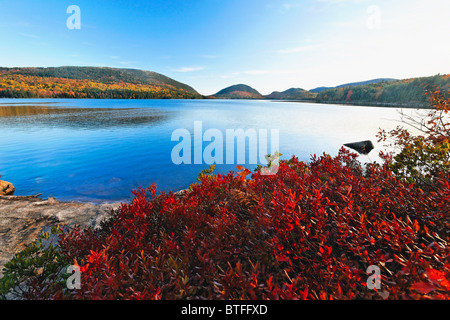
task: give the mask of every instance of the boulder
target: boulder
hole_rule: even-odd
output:
[[[13,195],[15,191],[15,189],[12,183],[5,181],[0,180],[0,195]]]
[[[343,145],[354,150],[361,154],[366,155],[367,155],[374,149],[374,145],[373,144],[370,140],[366,140],[368,141],[364,141],[351,143],[348,143]]]
[[[69,228],[78,226],[82,228],[92,227],[94,229],[101,227],[101,222],[107,219],[111,216],[111,211],[119,209],[122,203],[108,203],[96,205],[89,203],[67,202],[61,202],[54,198],[50,197],[46,200],[35,196],[13,196],[11,197],[0,197],[0,278],[2,277],[3,267],[9,261],[18,253],[23,250],[31,243],[43,232],[49,232],[53,226],[65,224],[64,225]]]

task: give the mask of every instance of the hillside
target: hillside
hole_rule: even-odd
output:
[[[275,91],[268,95],[264,96],[266,98],[264,99],[277,100],[314,100],[316,96],[316,94],[306,90],[299,88],[292,88],[282,92]]]
[[[256,99],[277,100],[308,101],[320,103],[343,104],[404,107],[429,107],[429,101],[428,96],[424,93],[440,89],[446,96],[450,88],[450,75],[435,75],[437,76],[424,77],[401,80],[396,80],[387,78],[383,78],[360,82],[356,82],[342,85],[332,88],[320,87],[309,91],[299,88],[292,88],[282,92],[275,91],[268,95],[262,95],[257,91],[249,86],[243,84],[231,86],[220,91],[209,98],[227,99]]]
[[[202,98],[225,99],[257,99],[303,101],[311,101],[323,103],[388,106],[423,107],[429,106],[428,98],[424,93],[439,87],[446,94],[450,87],[450,75],[440,75],[402,80],[383,78],[360,82],[345,84],[333,88],[321,87],[309,91],[299,88],[291,88],[282,92],[275,91],[268,95],[263,95],[253,88],[244,84],[239,84],[228,87],[211,96],[204,97],[191,87],[161,74],[155,72],[132,69],[124,69],[101,67],[67,67],[31,68],[0,68],[0,98],[104,98],[127,99],[197,99]]]
[[[338,89],[352,86],[356,86],[367,85],[375,83],[387,82],[392,81],[397,81],[397,79],[385,78],[380,78],[376,79],[365,81],[349,83],[341,85],[334,87],[320,87],[310,90],[310,92],[317,93],[326,90],[338,88]]]
[[[241,84],[237,84],[239,85],[234,85],[226,88],[218,92],[212,96],[213,98],[224,99],[263,99],[263,97],[258,91],[247,85]]]
[[[200,94],[191,87],[158,73],[154,72],[132,69],[124,69],[100,67],[68,67],[32,68],[0,68],[0,98],[122,98],[131,99],[176,98],[202,98]]]
[[[439,88],[444,95],[447,95],[450,89],[450,75],[435,75],[437,76],[415,78],[402,80],[374,83],[356,86],[351,86],[329,89],[319,92],[315,102],[324,103],[338,103],[364,105],[380,105],[393,106],[416,107],[429,107],[429,101],[428,97],[425,93],[436,90]]]

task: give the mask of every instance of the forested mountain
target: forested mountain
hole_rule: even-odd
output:
[[[425,107],[429,105],[425,92],[440,89],[443,93],[448,94],[450,87],[450,75],[441,75],[401,80],[396,80],[385,78],[347,84],[332,88],[319,87],[310,91],[299,88],[292,88],[282,92],[276,91],[264,96],[250,86],[243,84],[234,85],[226,88],[209,97],[204,97],[191,87],[161,74],[154,72],[132,69],[124,69],[101,67],[51,67],[49,68],[0,68],[0,98],[106,98],[129,99],[192,99],[205,98],[228,99],[257,99],[314,101],[320,103],[330,103],[364,105],[419,107]]]
[[[243,84],[237,84],[239,85],[234,85],[226,88],[218,92],[212,96],[213,98],[226,99],[263,99],[263,97],[258,91],[247,85]]]
[[[0,97],[7,98],[116,98],[135,99],[144,98],[148,99],[157,98],[202,98],[200,94],[191,87],[158,73],[147,71],[131,69],[123,69],[100,67],[72,67],[33,68],[0,68]]]
[[[292,88],[282,92],[275,91],[268,95],[264,96],[266,99],[275,100],[314,100],[316,96],[316,94],[306,90],[299,88]]]
[[[275,91],[268,95],[262,95],[250,86],[241,84],[228,87],[209,98],[230,99],[256,99],[279,100],[309,101],[323,103],[365,105],[384,106],[419,107],[429,107],[429,102],[427,92],[439,90],[446,95],[449,95],[450,85],[450,75],[435,75],[437,76],[415,78],[400,80],[396,80],[385,78],[346,84],[327,89],[325,87],[317,92],[309,91],[299,88],[292,88],[282,92]]]
[[[369,85],[367,84],[379,83],[384,82],[395,81],[398,79],[386,78],[377,78],[379,79],[374,79],[366,81],[357,82],[349,83],[341,85],[334,87],[320,87],[313,89],[309,90],[311,91],[309,92],[318,93],[325,90],[337,88],[343,88],[352,86]]]
[[[425,94],[439,89],[444,95],[448,95],[450,88],[450,75],[435,75],[437,76],[415,78],[393,81],[374,83],[356,86],[350,86],[325,90],[318,93],[316,98],[316,102],[323,103],[338,103],[367,105],[386,105],[412,107],[425,107],[429,105],[428,96]]]

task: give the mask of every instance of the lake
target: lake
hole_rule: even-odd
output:
[[[366,140],[372,140],[376,147],[368,156],[360,156],[360,162],[379,161],[377,153],[385,148],[377,143],[376,134],[380,128],[390,129],[398,125],[400,118],[399,109],[287,102],[231,100],[87,100],[53,99],[0,99],[0,171],[1,179],[12,182],[16,189],[16,195],[28,195],[42,193],[44,197],[52,196],[64,201],[69,200],[99,203],[104,202],[127,201],[132,197],[131,190],[141,186],[146,187],[155,182],[159,191],[175,191],[186,188],[197,179],[198,172],[209,167],[208,163],[175,165],[170,153],[179,142],[171,139],[174,130],[183,129],[193,133],[195,122],[201,121],[203,131],[214,128],[225,135],[226,129],[279,130],[279,152],[283,154],[282,159],[288,159],[294,154],[301,160],[309,160],[312,154],[320,155],[324,152],[335,156],[344,143]],[[237,163],[216,165],[216,172],[226,172],[236,169]],[[192,143],[192,154],[198,151],[199,146]],[[253,171],[257,164],[244,165]],[[209,143],[203,142],[202,149]]]

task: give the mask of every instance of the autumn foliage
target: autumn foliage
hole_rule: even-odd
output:
[[[434,108],[430,110],[424,115],[412,115],[402,114],[404,123],[408,127],[399,126],[395,129],[388,132],[381,130],[379,134],[380,141],[384,141],[388,146],[394,146],[400,149],[398,153],[393,156],[393,160],[390,166],[395,174],[417,184],[433,184],[433,179],[448,180],[450,175],[450,91],[444,91],[439,88],[433,90],[425,93]],[[420,134],[411,134],[409,128],[413,127]]]
[[[120,299],[382,299],[388,292],[390,299],[450,298],[450,251],[449,240],[450,184],[439,180],[435,186],[437,190],[423,190],[398,179],[387,166],[369,165],[364,172],[354,155],[343,149],[337,157],[315,157],[307,164],[294,157],[288,161],[281,161],[278,174],[274,176],[262,176],[258,171],[247,180],[244,174],[206,175],[181,197],[172,193],[156,195],[156,188],[135,190],[135,199],[129,204],[124,204],[100,230],[77,229],[61,232],[58,257],[69,264],[78,263],[82,272],[82,290],[69,291],[63,286],[49,286],[48,282],[35,282],[26,298]],[[382,274],[382,290],[367,289],[367,268],[372,265],[380,266]]]
[[[86,79],[73,79],[16,74],[0,73],[0,98],[87,98],[110,99],[181,99],[189,98],[193,99],[201,96],[188,91],[171,85],[133,83],[120,81],[114,82],[97,81]]]
[[[278,173],[272,176],[261,175],[259,171],[253,173],[241,167],[239,173],[215,174],[207,172],[181,196],[170,193],[157,194],[156,187],[135,190],[133,202],[123,205],[98,229],[60,229],[57,249],[51,246],[51,254],[45,249],[32,251],[34,261],[38,261],[40,267],[29,273],[26,282],[29,288],[22,296],[31,299],[404,299],[450,299],[450,187],[448,175],[440,171],[437,179],[411,180],[395,173],[391,167],[397,160],[386,156],[386,163],[362,165],[354,154],[342,148],[337,156],[313,156],[309,162],[303,162],[294,157],[287,161],[280,161]],[[81,268],[81,290],[70,290],[65,286],[63,269],[73,263]],[[370,266],[377,266],[381,272],[381,289],[372,289],[368,284]],[[12,270],[22,270],[27,263],[19,263],[19,257],[5,268],[9,281],[13,281]],[[53,274],[52,281],[42,278],[41,274]]]
[[[424,95],[424,91],[431,90],[432,87],[437,86],[443,89],[450,87],[450,79],[449,75],[437,75],[429,77],[424,77],[401,80],[394,80],[378,82],[363,85],[339,87],[326,89],[317,93],[316,102],[327,103],[337,103],[361,105],[380,105],[413,107],[430,107],[429,99]]]

